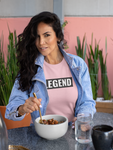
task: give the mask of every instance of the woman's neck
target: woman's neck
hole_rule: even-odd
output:
[[[60,49],[56,54],[45,56],[44,60],[48,63],[51,64],[56,64],[60,63],[63,59],[63,56],[61,52],[60,53]]]

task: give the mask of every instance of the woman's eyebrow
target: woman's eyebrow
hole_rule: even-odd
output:
[[[42,34],[44,35],[52,32],[48,31],[44,33]],[[39,35],[38,32],[37,35]]]
[[[43,36],[45,34],[51,33],[52,32],[48,31],[44,33],[43,32]]]

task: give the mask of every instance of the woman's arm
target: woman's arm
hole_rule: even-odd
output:
[[[83,89],[82,97],[80,101],[76,111],[76,115],[80,113],[88,112],[91,113],[91,114],[93,118],[93,115],[96,111],[95,104],[96,104],[94,100],[93,99],[91,84],[90,77],[89,73],[88,68],[85,62],[83,60],[82,65],[80,75],[82,90]]]
[[[41,104],[41,99],[33,98],[35,97],[29,97],[28,99],[28,92],[26,91],[22,92],[24,91],[18,90],[19,84],[18,80],[15,81],[15,82],[10,96],[8,105],[6,106],[6,110],[5,117],[8,119],[16,121],[22,120],[25,116],[26,113],[32,113],[34,111],[38,110],[38,108]]]

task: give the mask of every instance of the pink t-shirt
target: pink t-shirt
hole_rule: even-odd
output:
[[[63,60],[58,64],[50,64],[45,61],[43,67],[45,75],[47,87],[49,98],[49,102],[47,106],[46,113],[46,115],[51,114],[56,114],[63,115],[67,117],[69,122],[73,120],[74,116],[74,110],[75,106],[78,96],[78,92],[77,87],[72,77],[71,72],[67,63],[63,57]]]

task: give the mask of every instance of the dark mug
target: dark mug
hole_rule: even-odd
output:
[[[112,141],[113,143],[113,127],[106,125],[97,125],[92,128],[92,132],[91,137],[92,135],[92,140],[95,150],[111,150],[112,147],[113,149]]]

